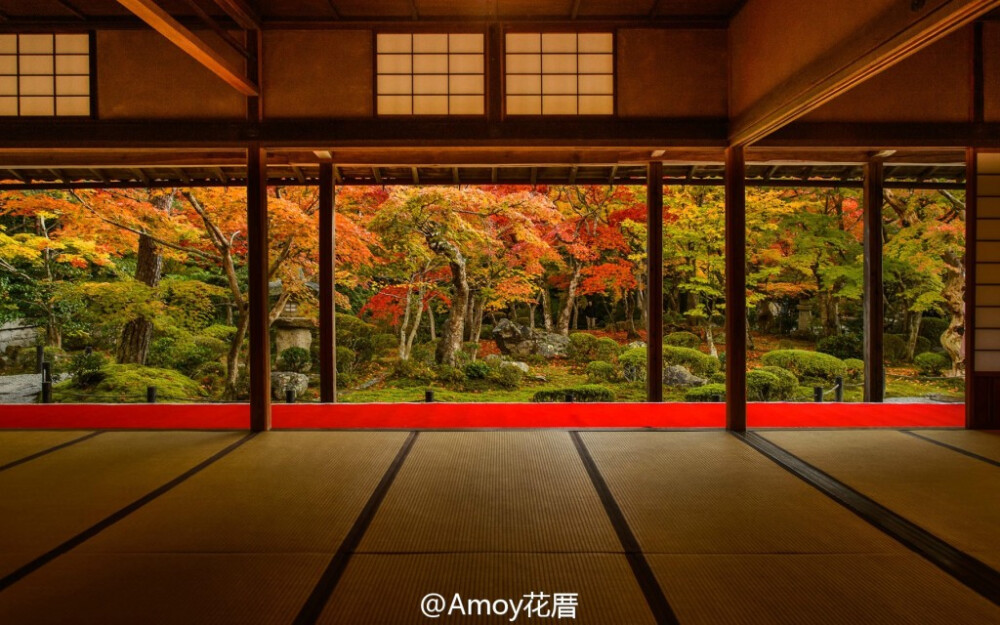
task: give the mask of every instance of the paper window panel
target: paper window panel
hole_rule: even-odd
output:
[[[448,36],[449,40],[448,49],[449,53],[466,53],[482,55],[484,51],[484,45],[483,36],[479,34],[459,34],[453,33]]]
[[[377,35],[376,92],[376,106],[379,115],[483,115],[485,110],[484,37],[481,33],[425,33],[403,34],[390,33]]]
[[[75,97],[56,97],[56,115],[61,116],[79,116],[88,115],[90,110],[90,97]]]
[[[26,97],[22,96],[20,99],[20,105],[19,114],[22,116],[52,116],[55,114],[54,101],[54,97]]]
[[[449,73],[454,74],[477,74],[481,76],[484,74],[484,59],[482,54],[471,55],[469,54],[451,54],[449,57]]]
[[[54,51],[54,35],[48,34],[23,34],[18,36],[19,42],[17,51],[21,54],[47,54],[51,55]]]
[[[85,116],[90,114],[91,106],[90,48],[91,40],[88,34],[54,34],[28,33],[0,35],[0,96],[3,100],[0,116]]]
[[[448,96],[444,95],[415,95],[413,98],[413,113],[416,115],[448,115]]]
[[[5,116],[16,116],[18,113],[18,103],[16,97],[12,97],[0,96],[0,115]]]
[[[18,72],[18,59],[16,55],[0,55],[0,75],[12,75],[16,76]]]
[[[412,51],[415,53],[443,53],[447,54],[449,51],[449,40],[447,35],[443,34],[413,34],[413,46]]]
[[[449,113],[455,115],[483,115],[485,111],[484,99],[482,95],[453,95],[449,97]]]
[[[413,94],[419,94],[444,95],[449,95],[449,80],[446,74],[440,75],[415,75],[413,78]]]
[[[505,93],[506,111],[508,115],[614,115],[614,37],[612,33],[508,33],[506,37],[505,64]],[[527,96],[538,96],[534,100]]]
[[[429,54],[425,55],[413,55],[413,74],[447,74],[449,70],[447,54]]]
[[[0,54],[17,54],[17,35],[11,34],[0,34]]]
[[[55,50],[56,54],[66,54],[89,55],[90,47],[90,39],[88,35],[84,34],[57,34],[55,37]]]

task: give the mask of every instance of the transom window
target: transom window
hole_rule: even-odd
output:
[[[0,34],[0,116],[88,116],[91,112],[90,83],[90,37],[86,34]]]
[[[377,38],[377,111],[379,115],[484,115],[484,37],[482,33],[417,34],[378,33]]]
[[[506,109],[507,115],[610,115],[614,113],[614,74],[613,33],[507,33],[506,38]]]

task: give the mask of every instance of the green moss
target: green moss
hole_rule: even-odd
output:
[[[158,401],[171,402],[189,402],[204,401],[204,395],[198,383],[176,371],[137,365],[125,365],[115,364],[104,367],[105,378],[93,387],[85,389],[76,388],[71,380],[55,385],[53,394],[55,401],[63,403],[134,403],[145,402],[147,387],[156,386]]]

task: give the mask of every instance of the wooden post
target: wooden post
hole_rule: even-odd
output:
[[[871,160],[864,166],[863,211],[864,215],[863,232],[864,329],[864,402],[883,402],[885,387],[883,375],[884,357],[883,336],[884,330],[882,217],[881,212],[883,200],[883,165],[881,161]]]
[[[659,160],[648,163],[647,172],[647,400],[651,402],[663,402],[663,222],[663,165]]]
[[[268,431],[271,426],[270,336],[269,301],[269,245],[267,203],[267,180],[266,151],[256,142],[248,147],[247,170],[248,269],[249,273],[249,324],[250,356],[249,360],[251,431]]]
[[[745,157],[745,148],[740,144],[726,149],[725,192],[725,266],[726,320],[726,426],[729,431],[746,432],[746,427],[746,236]]]
[[[336,401],[337,366],[336,357],[335,284],[335,194],[333,164],[321,162],[319,170],[320,175],[319,192],[319,295],[320,317],[319,331],[320,349],[320,388],[321,402],[331,403]]]

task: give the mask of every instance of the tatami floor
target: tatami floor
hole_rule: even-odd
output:
[[[421,612],[421,599],[430,592],[464,599],[516,599],[531,593],[575,593],[575,617],[551,620],[608,625],[762,623],[859,624],[1000,623],[1000,434],[949,430],[768,430],[742,437],[719,431],[278,431],[269,433],[165,431],[0,431],[0,623],[198,624],[308,623],[365,624],[534,622],[540,617],[447,613],[432,620]]]

